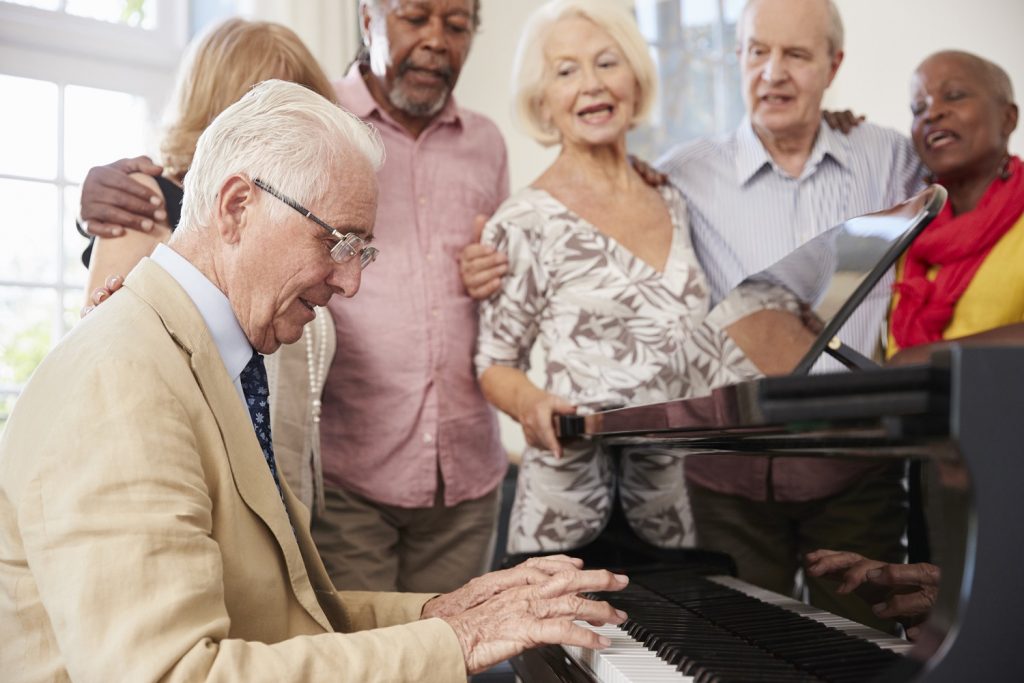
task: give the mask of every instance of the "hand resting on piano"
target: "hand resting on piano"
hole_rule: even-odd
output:
[[[872,606],[876,616],[898,620],[906,628],[907,638],[915,641],[919,631],[917,626],[926,619],[936,600],[940,578],[940,568],[928,563],[894,564],[868,559],[856,553],[822,549],[806,554],[807,571],[811,576],[832,578],[842,583],[836,591],[841,594],[856,593]]]
[[[628,585],[628,577],[603,570],[582,570],[582,560],[561,555],[530,559],[511,569],[493,572],[474,579],[455,591],[435,597],[424,604],[422,618],[441,618],[453,628],[462,648],[468,673],[478,673],[528,649],[545,644],[558,644],[600,649],[611,644],[608,639],[573,623],[576,619],[597,626],[605,624],[622,624],[628,616],[605,602],[582,598],[583,593],[620,591]]]

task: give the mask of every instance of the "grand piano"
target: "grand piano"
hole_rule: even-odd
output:
[[[944,550],[943,575],[937,602],[913,644],[729,577],[729,559],[698,551],[680,551],[674,562],[653,561],[641,551],[585,556],[589,563],[627,571],[632,580],[625,592],[598,596],[631,615],[623,626],[595,628],[612,639],[612,646],[602,651],[549,647],[524,653],[511,663],[522,681],[902,681],[1023,680],[1018,661],[1024,614],[1024,594],[1015,578],[1024,575],[1024,508],[1019,491],[1024,483],[1024,347],[954,347],[936,354],[924,365],[881,368],[838,340],[854,311],[879,318],[888,304],[886,274],[895,259],[942,204],[944,192],[932,188],[904,206],[879,215],[885,225],[894,215],[910,221],[887,240],[876,240],[878,222],[858,223],[855,219],[752,279],[761,283],[784,282],[786,273],[821,260],[822,244],[831,255],[829,277],[807,280],[814,286],[797,298],[820,307],[827,281],[844,280],[853,288],[791,375],[732,382],[701,396],[648,405],[606,409],[587,415],[559,417],[556,426],[562,439],[601,439],[610,446],[653,446],[691,451],[825,458],[894,458],[926,463],[941,474],[935,508],[942,514],[929,520]],[[832,277],[843,272],[842,244],[859,251],[866,241],[881,249],[881,257],[869,259],[864,278]],[[840,362],[829,366],[817,360],[823,350]],[[836,372],[843,365],[859,371]]]
[[[621,444],[654,443],[666,446],[790,456],[912,458],[935,462],[943,471],[941,535],[953,561],[944,566],[938,600],[916,644],[909,644],[724,576],[701,576],[699,570],[660,568],[634,573],[628,592],[603,596],[632,616],[614,635],[613,647],[600,653],[552,648],[519,656],[512,664],[522,680],[589,681],[693,680],[698,681],[1008,681],[1021,679],[1020,654],[1024,597],[1018,578],[1024,574],[1024,506],[1021,502],[1021,484],[1024,480],[1024,348],[951,348],[924,365],[852,373],[766,378],[715,389],[710,396],[607,411],[563,420],[561,427],[568,434]],[[608,675],[638,665],[642,673]]]

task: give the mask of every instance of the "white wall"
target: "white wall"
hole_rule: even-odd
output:
[[[978,54],[997,63],[1007,71],[1014,85],[1018,102],[1024,102],[1024,52],[1021,48],[1021,32],[1024,28],[1024,1],[1013,0],[836,0],[843,17],[846,30],[846,58],[834,83],[827,95],[826,106],[832,108],[848,108],[867,115],[871,121],[906,132],[910,130],[909,79],[916,65],[931,53],[943,49],[960,49]],[[1024,154],[1024,133],[1019,130],[1011,140],[1011,149],[1018,154]]]
[[[543,0],[481,0],[482,29],[474,41],[474,46],[460,77],[456,92],[459,104],[487,115],[495,121],[504,134],[509,152],[512,190],[516,190],[528,184],[540,174],[554,159],[555,150],[543,148],[516,127],[512,118],[510,78],[515,50],[525,20],[532,11],[543,4]]]

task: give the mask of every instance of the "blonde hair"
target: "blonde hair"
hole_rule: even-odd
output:
[[[579,17],[589,20],[607,33],[618,45],[626,62],[636,77],[638,89],[637,105],[631,125],[635,125],[643,121],[650,112],[657,94],[657,73],[647,45],[630,12],[619,4],[604,0],[553,0],[536,9],[526,23],[515,57],[513,72],[515,115],[528,134],[543,145],[550,146],[559,143],[561,137],[558,131],[553,131],[546,125],[541,112],[542,92],[549,78],[544,57],[544,46],[555,24],[565,17]]]
[[[174,106],[160,146],[162,160],[168,174],[180,182],[191,165],[199,137],[216,116],[237,101],[257,83],[271,79],[281,79],[302,85],[333,102],[336,97],[330,82],[313,56],[295,33],[282,25],[268,22],[256,22],[235,18],[217,25],[193,43],[179,74]]]
[[[376,171],[383,164],[384,150],[378,131],[331,101],[295,83],[272,79],[258,84],[217,116],[204,131],[197,142],[192,168],[185,178],[182,217],[176,233],[208,228],[223,181],[235,174],[246,174],[250,179],[261,178],[283,193],[308,206],[317,204],[330,192],[339,192],[339,174],[354,155],[363,156]],[[272,220],[280,220],[293,209],[276,200],[267,207]]]

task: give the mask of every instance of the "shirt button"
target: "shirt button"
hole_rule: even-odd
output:
[[[429,444],[433,443],[433,435],[429,433],[424,433],[423,436],[423,443],[425,444]]]
[[[431,313],[433,317],[437,318],[439,314],[439,312],[437,308],[435,308],[431,310]]]
[[[424,196],[420,196],[418,200],[420,206],[424,206],[427,202],[427,198]]]

